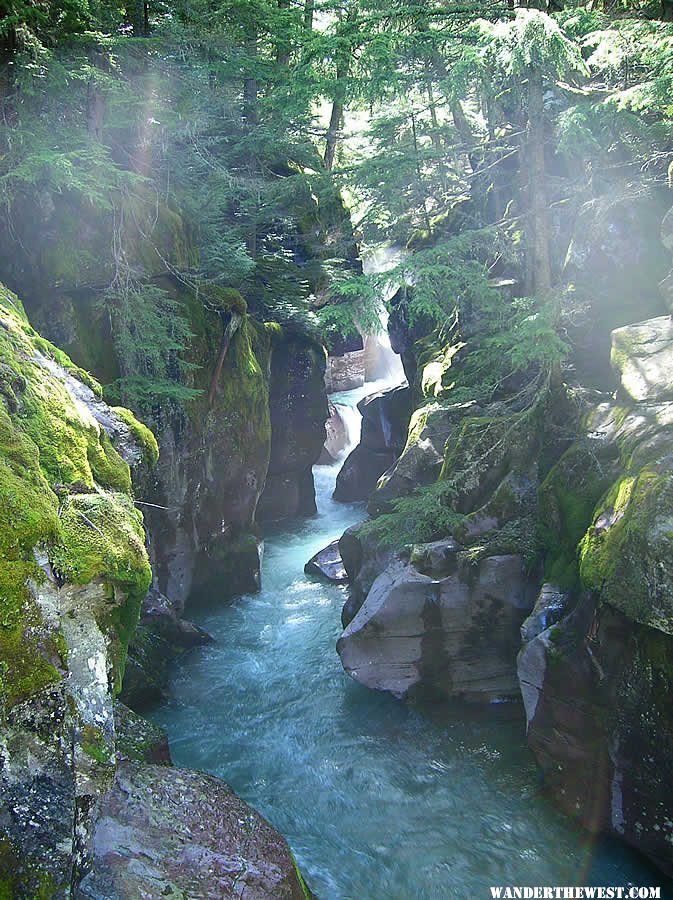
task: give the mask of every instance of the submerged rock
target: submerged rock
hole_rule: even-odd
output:
[[[326,547],[314,555],[305,565],[304,570],[306,574],[315,575],[335,583],[344,583],[348,581],[348,575],[343,564],[339,549],[339,540],[335,540]]]
[[[459,552],[458,544],[450,540],[416,548],[409,562],[398,558],[375,580],[364,602],[339,639],[337,648],[345,669],[354,678],[367,686],[403,697],[422,689],[429,689],[442,695],[486,702],[517,697],[518,693],[515,659],[520,640],[519,629],[532,604],[531,590],[521,557],[516,555],[494,556],[483,559],[475,566]]]
[[[128,900],[139,897],[245,897],[273,900],[304,900],[310,895],[300,876],[288,845],[280,834],[218,779],[192,771],[122,761],[118,767],[113,788],[101,803],[93,837],[93,865],[80,884],[77,896],[94,900]]]

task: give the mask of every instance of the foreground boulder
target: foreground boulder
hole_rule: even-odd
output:
[[[310,895],[299,874],[287,843],[270,824],[234,794],[222,781],[204,774],[179,769],[124,762],[118,766],[113,787],[101,803],[93,838],[93,865],[79,886],[78,896],[95,900],[131,900],[138,897],[246,897],[272,900],[304,900]]]
[[[518,693],[515,661],[519,640],[519,629],[532,604],[531,591],[521,556],[513,555],[486,557],[474,567],[453,540],[415,548],[410,560],[397,559],[374,582],[364,602],[339,639],[337,648],[346,672],[366,686],[404,697],[421,690],[431,690],[447,696],[487,702],[517,697]]]

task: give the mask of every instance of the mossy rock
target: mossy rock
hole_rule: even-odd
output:
[[[46,575],[35,559],[38,549],[63,577],[81,585],[98,579],[116,586],[135,617],[151,576],[144,544],[142,518],[130,499],[131,472],[106,434],[81,401],[75,400],[64,381],[42,360],[49,358],[72,374],[80,374],[74,365],[33,330],[17,297],[0,286],[0,363],[5,382],[13,386],[13,398],[4,391],[0,405],[0,695],[7,708],[61,679],[67,663],[62,633],[45,621],[30,585],[42,583]]]
[[[610,470],[597,456],[589,441],[583,438],[570,447],[548,474],[539,489],[538,535],[545,566],[544,575],[545,581],[557,585],[563,592],[579,588],[579,563],[578,546],[591,522],[596,504],[611,482]]]
[[[623,612],[629,619],[673,635],[673,482],[670,469],[651,464],[635,475],[625,475],[613,485],[598,505],[592,525],[580,543],[580,573],[583,586],[599,593],[601,599]]]

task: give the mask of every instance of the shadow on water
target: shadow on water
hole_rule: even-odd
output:
[[[365,689],[345,676],[335,652],[346,589],[305,577],[303,567],[308,558],[364,516],[363,504],[337,504],[330,498],[338,467],[316,467],[317,517],[269,527],[266,534],[261,593],[199,610],[196,619],[216,640],[176,663],[169,699],[151,716],[168,730],[175,764],[201,769],[220,776],[286,835],[313,890],[322,900],[410,900],[414,898],[488,898],[490,885],[661,885],[661,877],[627,848],[610,841],[591,839],[557,811],[542,793],[537,769],[525,745],[522,711],[516,704],[479,709],[455,703],[404,703]],[[360,390],[338,398],[352,407],[365,392]]]

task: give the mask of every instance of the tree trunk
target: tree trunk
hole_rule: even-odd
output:
[[[432,235],[432,229],[427,204],[427,198],[423,181],[419,155],[415,115],[412,110],[411,116],[412,134],[414,147],[415,163],[416,172],[423,212],[424,220],[429,237]]]
[[[527,142],[529,174],[530,216],[528,231],[528,239],[529,251],[532,255],[531,280],[533,291],[539,296],[548,294],[551,288],[550,238],[549,228],[546,189],[543,83],[541,72],[529,68],[528,79],[528,129]]]
[[[347,61],[339,60],[337,66],[335,92],[331,111],[330,120],[327,132],[324,159],[325,168],[330,172],[333,168],[338,142],[339,132],[343,117],[346,92],[346,82],[349,67]]]
[[[248,124],[252,125],[256,125],[258,121],[258,112],[257,108],[258,94],[258,85],[256,76],[253,74],[257,58],[257,33],[248,36],[245,42],[245,47],[247,59],[246,64],[247,70],[244,78],[243,93],[243,114]]]
[[[344,47],[343,34],[339,35],[339,31],[343,29],[342,15],[340,11],[339,16],[339,23],[337,27],[337,35],[340,39],[335,55],[336,77],[330,120],[326,136],[326,143],[324,157],[325,168],[330,172],[333,167],[337,149],[339,133],[342,123],[347,93],[347,84],[350,71],[350,51]],[[351,4],[348,8],[346,23],[352,19],[355,7]]]
[[[98,142],[102,142],[105,103],[103,94],[94,76],[89,79],[87,86],[87,104],[86,108],[87,116],[87,129],[91,138]]]
[[[304,13],[304,26],[307,32],[311,32],[313,29],[313,23],[315,7],[315,0],[305,0]]]
[[[279,66],[288,67],[290,60],[290,45],[287,34],[285,30],[285,22],[280,22],[281,33],[276,45],[276,59]],[[288,10],[290,5],[289,0],[278,0],[278,7],[280,11]],[[281,16],[285,15],[281,11]]]
[[[126,15],[132,27],[134,36],[139,37],[144,37],[148,36],[149,30],[149,4],[143,0],[133,0],[126,5]]]

